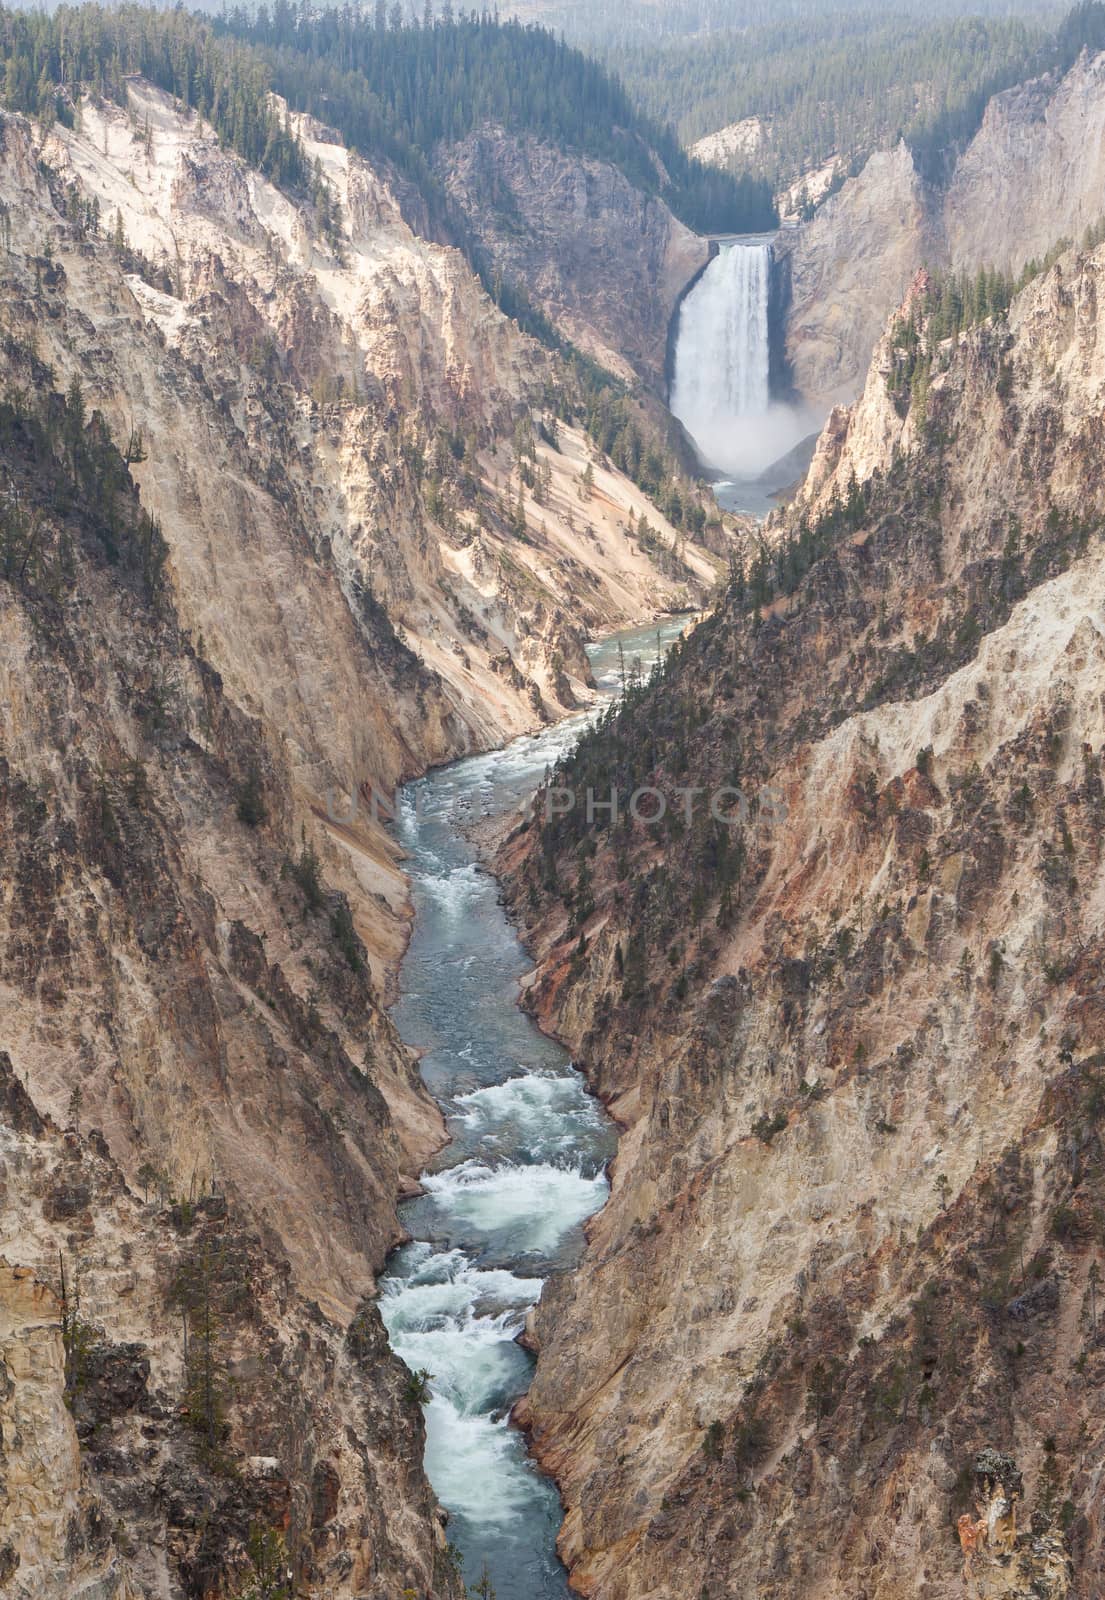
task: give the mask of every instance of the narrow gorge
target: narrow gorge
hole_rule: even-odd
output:
[[[626,6],[612,19],[528,0],[521,19],[426,9],[0,9],[0,1598],[10,1600],[1097,1600],[1105,1591],[1105,870],[1105,200],[1105,4],[1087,0],[1068,16],[899,18],[828,0],[763,27],[740,0]],[[749,75],[771,102],[693,141],[654,111],[665,93],[705,119],[744,36],[771,46]],[[838,17],[869,99],[816,59]]]
[[[421,1053],[422,1075],[446,1116],[452,1143],[422,1179],[424,1194],[403,1207],[403,1223],[416,1238],[393,1259],[382,1285],[381,1311],[395,1350],[416,1374],[428,1373],[426,1466],[476,1583],[485,1566],[500,1600],[567,1596],[566,1576],[554,1549],[560,1513],[555,1489],[526,1458],[523,1437],[509,1425],[510,1408],[528,1386],[533,1362],[517,1342],[548,1275],[575,1265],[583,1244],[582,1225],[607,1199],[605,1165],[614,1152],[613,1130],[559,1045],[543,1037],[516,1006],[517,984],[528,963],[467,834],[481,822],[523,817],[543,774],[620,689],[624,671],[645,673],[684,625],[678,619],[617,636],[589,651],[601,698],[595,710],[421,780],[404,792],[400,831],[413,884],[415,919],[413,942],[401,968],[402,998],[392,1012],[403,1038]]]

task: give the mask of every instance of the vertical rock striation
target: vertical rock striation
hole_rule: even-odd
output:
[[[1026,1488],[1010,1559],[995,1545],[979,1552],[975,1579],[988,1596],[1093,1594],[1103,1566],[1097,1484],[1104,1435],[1100,1212],[1105,1201],[1100,963],[1105,659],[1100,432],[1105,392],[1104,251],[1070,253],[1017,297],[1009,312],[936,352],[927,400],[895,409],[882,370],[823,446],[818,490],[782,524],[773,584],[754,570],[602,737],[587,741],[554,780],[576,790],[741,786],[750,807],[744,824],[722,831],[703,806],[686,821],[588,829],[575,813],[511,838],[499,863],[538,960],[527,1003],[566,1041],[624,1127],[608,1206],[593,1223],[582,1268],[551,1286],[537,1312],[538,1373],[522,1415],[568,1506],[561,1546],[580,1592],[609,1600],[738,1594],[953,1598],[964,1594],[958,1518],[974,1519],[972,1463],[985,1448],[1015,1455]]]
[[[307,118],[294,122],[329,202],[285,195],[227,151],[201,119],[135,78],[126,110],[86,96],[71,129],[0,116],[3,318],[0,340],[0,1220],[0,1585],[20,1599],[242,1594],[289,1571],[297,1593],[458,1595],[460,1583],[422,1466],[423,1417],[371,1300],[377,1271],[401,1233],[395,1203],[443,1136],[443,1123],[385,1012],[409,926],[400,854],[378,810],[405,776],[556,716],[587,692],[586,633],[697,601],[713,583],[719,559],[682,541],[639,491],[548,412],[568,375],[485,297],[459,253],[419,239],[403,221],[388,182]]]
[[[1076,243],[1105,213],[1102,124],[1105,119],[1105,55],[1085,52],[1066,74],[1041,77],[994,96],[946,186],[925,183],[903,141],[892,151],[878,152],[822,206],[811,222],[783,235],[780,244],[791,293],[785,346],[792,380],[801,395],[825,406],[854,399],[868,368],[868,356],[917,268],[944,266],[973,272],[984,266],[1015,273],[1065,238]]]

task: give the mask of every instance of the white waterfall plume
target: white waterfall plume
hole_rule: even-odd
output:
[[[767,410],[769,399],[769,360],[768,321],[772,254],[770,243],[756,242],[723,247],[684,301],[681,309],[672,390],[672,409],[697,441],[722,416],[729,420],[760,416]]]
[[[771,240],[755,238],[724,244],[680,307],[669,408],[689,432],[704,465],[745,480],[755,478],[811,430],[808,413],[770,401],[769,315],[773,253]]]

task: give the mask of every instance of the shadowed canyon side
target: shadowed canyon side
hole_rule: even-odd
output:
[[[453,1600],[462,1584],[424,1468],[422,1403],[390,1347],[372,1295],[387,1253],[403,1236],[395,1205],[444,1136],[444,1123],[387,1014],[411,914],[398,844],[372,808],[407,776],[555,720],[591,691],[587,636],[705,599],[723,562],[698,539],[726,540],[689,480],[668,478],[670,520],[601,452],[570,370],[496,309],[460,253],[412,233],[383,176],[311,119],[278,117],[315,174],[312,195],[286,193],[234,154],[199,116],[135,75],[121,106],[87,93],[67,122],[0,113],[0,460],[0,1139],[4,1167],[0,1280],[0,1579],[13,1596],[241,1595],[265,1578],[334,1597],[407,1592]]]
[[[908,309],[876,357],[863,400],[823,440],[808,500],[779,520],[771,547],[735,578],[727,601],[551,780],[575,792],[739,785],[751,809],[732,829],[672,805],[662,825],[586,820],[582,805],[510,837],[498,865],[538,962],[526,1003],[572,1052],[625,1130],[581,1268],[551,1285],[536,1311],[537,1378],[521,1409],[540,1461],[556,1476],[568,1509],[560,1544],[577,1589],[600,1600],[753,1594],[958,1600],[965,1592],[957,1518],[971,1529],[988,1461],[1013,1457],[1024,1478],[1015,1557],[1003,1564],[997,1543],[972,1555],[977,1595],[1091,1596],[1101,1588],[1105,1345],[1099,1255],[1105,1172],[1101,968],[1105,625],[1101,419],[1105,396],[1105,250],[1069,252],[998,315],[950,340],[899,344]]]

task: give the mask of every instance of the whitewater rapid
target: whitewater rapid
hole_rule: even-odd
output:
[[[467,1581],[476,1583],[486,1563],[498,1600],[565,1600],[570,1592],[554,1546],[562,1515],[555,1488],[529,1461],[522,1436],[509,1423],[510,1408],[529,1385],[533,1360],[516,1341],[549,1273],[573,1265],[583,1246],[583,1223],[604,1203],[608,1190],[605,1169],[614,1149],[613,1129],[560,1046],[544,1037],[517,1007],[518,981],[530,964],[500,904],[495,880],[479,868],[464,830],[475,820],[521,807],[599,707],[496,752],[462,761],[407,787],[401,798],[398,829],[412,883],[415,929],[401,972],[402,998],[392,1012],[403,1039],[422,1052],[423,1078],[445,1112],[452,1142],[423,1177],[423,1193],[403,1207],[403,1221],[415,1241],[397,1252],[381,1285],[380,1307],[393,1347],[412,1370],[431,1373],[425,1468],[450,1516],[449,1537],[462,1553]],[[645,672],[683,628],[682,619],[619,636],[626,664],[638,657]],[[605,698],[616,692],[622,668],[616,638],[591,650],[593,671]]]

